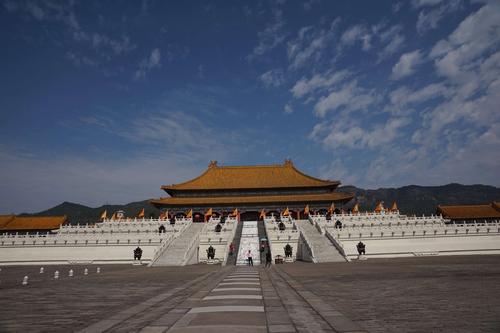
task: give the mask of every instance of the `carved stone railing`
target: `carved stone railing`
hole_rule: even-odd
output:
[[[469,235],[469,236],[482,235],[500,234],[500,222],[495,222],[486,224],[465,224],[459,225],[455,224],[439,225],[395,225],[391,226],[387,225],[361,226],[348,226],[341,229],[333,228],[327,228],[329,233],[339,240],[345,239],[380,238],[400,238],[423,237],[449,237]]]
[[[195,250],[197,250],[197,244],[199,244],[200,233],[197,233],[195,237],[192,238],[184,254],[182,265],[186,265],[187,262],[193,253],[191,253]]]
[[[306,235],[301,231],[300,230],[300,234],[302,238],[302,240],[301,244],[306,247],[306,249],[310,256],[313,263],[317,263],[316,257],[315,256],[314,251],[311,245],[309,244],[311,244]]]
[[[175,235],[171,237],[167,240],[161,243],[159,247],[155,249],[153,256],[153,257],[148,265],[148,266],[152,266],[162,255],[165,251],[176,238],[178,238],[178,234]]]

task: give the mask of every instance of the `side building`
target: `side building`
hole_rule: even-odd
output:
[[[66,225],[68,222],[67,216],[26,216],[4,215],[0,215],[0,234],[26,234],[49,233],[55,233],[62,225]]]
[[[268,214],[278,215],[287,208],[292,216],[304,218],[304,212],[306,205],[311,212],[325,212],[333,205],[339,209],[354,198],[354,194],[335,191],[340,184],[339,181],[324,180],[309,176],[296,169],[291,160],[285,160],[283,165],[239,166],[219,166],[216,161],[212,161],[206,171],[198,177],[183,183],[161,186],[168,193],[169,197],[151,200],[151,204],[162,210],[178,216],[183,214],[192,209],[194,221],[203,221],[204,216],[210,208],[214,216],[228,215],[237,208],[242,220],[257,220],[262,209]]]
[[[477,205],[438,205],[437,209],[437,213],[450,220],[455,223],[496,223],[500,221],[500,202],[495,201],[489,204]]]

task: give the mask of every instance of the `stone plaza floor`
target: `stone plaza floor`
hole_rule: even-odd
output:
[[[269,269],[257,267],[198,265],[182,267],[150,267],[126,265],[100,265],[101,272],[97,274],[97,265],[79,266],[45,266],[43,275],[39,273],[40,266],[22,266],[0,267],[0,332],[198,332],[422,332],[500,332],[500,256],[437,256],[412,258],[382,259],[345,263],[313,264],[300,262],[275,266]],[[21,283],[25,274],[29,277],[27,286]],[[54,270],[59,270],[59,279],[54,279]],[[74,277],[67,276],[70,269],[74,271]],[[88,275],[84,275],[84,268],[88,268]]]

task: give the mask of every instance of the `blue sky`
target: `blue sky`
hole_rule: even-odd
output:
[[[0,213],[40,211],[66,200],[94,206],[106,203],[121,203],[161,196],[160,185],[182,181],[200,174],[212,159],[226,165],[282,163],[285,158],[291,158],[299,169],[316,176],[366,188],[393,187],[411,184],[438,185],[454,182],[500,185],[500,5],[498,1],[423,0],[405,1],[197,1],[189,2],[143,1],[2,1],[0,8],[0,113]]]

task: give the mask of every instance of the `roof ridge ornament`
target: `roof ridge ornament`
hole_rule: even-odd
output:
[[[213,160],[211,161],[210,162],[208,167],[210,168],[213,168],[218,166],[217,163],[219,163],[215,160]]]
[[[286,160],[285,158],[284,165],[286,167],[293,167],[293,163],[292,160],[287,158]]]

